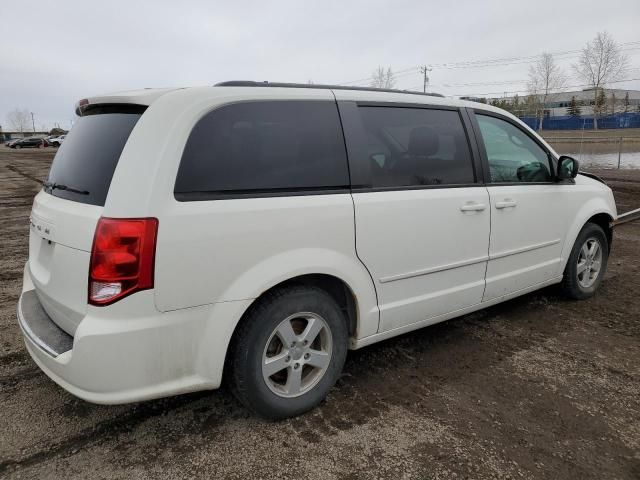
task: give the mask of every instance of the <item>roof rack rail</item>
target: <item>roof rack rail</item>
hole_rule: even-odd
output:
[[[393,93],[399,93],[439,97],[444,97],[444,95],[438,93],[420,92],[408,90],[390,89],[370,87],[334,85],[326,84],[309,84],[278,82],[270,82],[266,81],[262,82],[256,81],[234,80],[230,81],[219,82],[213,86],[254,87],[268,87],[291,88],[302,88],[321,89],[344,90],[371,91]]]

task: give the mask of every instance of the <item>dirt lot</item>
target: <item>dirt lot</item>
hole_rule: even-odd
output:
[[[53,153],[34,151],[11,152],[0,146],[0,262],[0,478],[173,478],[201,476],[212,478],[457,478],[640,479],[640,234],[640,223],[624,225],[616,232],[608,274],[596,298],[578,303],[562,299],[550,288],[492,308],[350,353],[344,374],[324,405],[305,416],[280,423],[267,423],[250,416],[224,389],[125,406],[96,406],[72,397],[42,374],[25,351],[14,315],[27,251],[27,220],[33,196],[39,188],[34,179],[44,179]],[[614,188],[620,212],[640,205],[640,171],[600,172]]]

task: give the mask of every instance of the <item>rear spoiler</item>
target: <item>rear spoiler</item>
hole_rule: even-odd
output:
[[[94,108],[95,105],[116,105],[121,106],[132,105],[145,107],[150,105],[157,99],[166,94],[181,89],[179,88],[145,88],[143,89],[117,92],[101,95],[86,97],[77,102],[75,108],[76,113],[81,117],[86,112]]]
[[[112,113],[131,114],[141,114],[146,110],[148,106],[144,105],[129,103],[99,103],[91,104],[86,98],[78,102],[75,112],[79,117],[91,115]]]

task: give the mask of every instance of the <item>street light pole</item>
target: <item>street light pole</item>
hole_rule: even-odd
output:
[[[34,114],[33,112],[29,112],[31,113],[32,123],[33,130],[34,134],[36,132],[34,118]]]

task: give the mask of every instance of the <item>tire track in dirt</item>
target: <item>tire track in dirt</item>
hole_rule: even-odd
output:
[[[104,442],[125,433],[130,432],[146,421],[157,416],[165,415],[177,409],[189,406],[209,394],[208,392],[203,392],[138,404],[132,408],[130,412],[115,419],[101,422],[78,434],[65,439],[48,447],[47,449],[29,453],[25,457],[10,459],[4,459],[0,461],[0,477],[18,468],[23,468],[47,461],[54,457],[67,455],[86,447]]]

